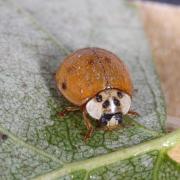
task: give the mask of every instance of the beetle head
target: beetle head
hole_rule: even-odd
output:
[[[119,90],[115,89],[104,89],[106,90],[102,91],[95,96],[95,97],[88,101],[86,105],[86,109],[89,115],[93,118],[99,120],[101,124],[109,126],[114,126],[119,124],[122,120],[122,115],[123,115],[127,114],[130,108],[131,103],[131,99],[129,95]]]

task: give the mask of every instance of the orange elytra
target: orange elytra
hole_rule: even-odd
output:
[[[83,48],[85,49],[80,49],[71,54],[65,59],[56,72],[55,78],[57,86],[60,91],[64,96],[68,100],[77,107],[67,107],[64,112],[79,110],[82,110],[84,122],[88,130],[87,134],[85,136],[85,140],[89,139],[93,133],[94,129],[90,119],[89,120],[88,115],[93,118],[99,121],[101,125],[103,125],[110,128],[115,127],[122,122],[122,116],[128,113],[131,114],[137,114],[134,112],[130,111],[131,100],[132,96],[133,88],[132,82],[127,68],[120,58],[111,52],[104,49],[98,48]]]

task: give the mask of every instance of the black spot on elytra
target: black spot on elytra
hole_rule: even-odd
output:
[[[67,89],[67,85],[66,82],[62,82],[62,89],[65,90]]]

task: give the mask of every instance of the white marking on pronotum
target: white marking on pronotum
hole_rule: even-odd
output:
[[[131,99],[129,95],[125,93],[123,93],[123,96],[120,100],[122,113],[123,115],[127,114],[130,108],[131,104]]]
[[[116,111],[116,107],[114,103],[112,98],[110,98],[109,101],[110,101],[110,105],[111,113],[115,113]]]
[[[98,103],[95,98],[91,99],[86,105],[86,109],[90,116],[94,118],[95,119],[99,120],[102,114],[102,103]]]

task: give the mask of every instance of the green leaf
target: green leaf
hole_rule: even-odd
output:
[[[90,0],[86,1],[82,0],[78,0],[76,3],[72,0],[63,1],[53,0],[53,2],[46,0],[17,0],[38,22],[48,32],[53,35],[55,41],[66,49],[65,52],[73,51],[79,48],[83,48],[89,46],[101,47],[110,50],[116,54],[128,65],[134,84],[134,88],[138,90],[133,99],[133,108],[139,112],[141,116],[138,121],[148,128],[159,131],[163,131],[164,129],[165,114],[164,101],[161,90],[160,91],[159,81],[152,63],[152,59],[142,25],[138,17],[137,10],[124,0],[114,0],[112,2],[101,0],[102,1]],[[60,57],[60,63],[64,59]],[[56,65],[53,70],[57,69]]]
[[[168,148],[175,145],[180,143],[180,129],[178,131],[157,139],[156,140],[152,140],[148,142],[140,144],[130,148],[125,148],[122,150],[118,150],[114,152],[104,155],[86,160],[73,163],[65,165],[64,167],[56,170],[44,175],[37,177],[37,179],[42,179],[44,180],[49,179],[53,179],[58,177],[62,177],[62,179],[70,179],[74,176],[74,179],[178,179],[180,176],[180,165],[171,159],[167,154]]]
[[[141,169],[143,163],[149,158],[149,164],[152,168],[147,170],[151,171],[154,166],[154,162],[158,155],[161,148],[157,148],[153,146],[153,142],[158,142],[165,137],[159,138],[164,131],[165,113],[164,103],[159,86],[159,82],[152,63],[148,47],[143,30],[137,16],[136,9],[132,9],[125,1],[115,1],[103,6],[98,2],[89,2],[79,1],[82,6],[72,2],[54,1],[52,5],[49,1],[24,1],[16,0],[32,13],[31,15],[18,6],[17,2],[6,0],[8,1],[0,0],[0,46],[1,50],[0,59],[0,95],[1,99],[0,104],[0,145],[0,171],[1,179],[27,179],[41,176],[44,178],[59,178],[61,175],[68,179],[72,176],[76,179],[94,177],[105,178],[101,176],[102,172],[106,177],[115,176],[122,177],[116,171],[121,162],[127,170],[128,174],[136,175],[136,168]],[[128,127],[111,132],[97,131],[86,145],[83,141],[83,136],[86,132],[81,113],[72,113],[63,118],[58,117],[57,113],[69,104],[56,90],[53,76],[55,71],[66,55],[71,51],[84,46],[99,46],[113,51],[123,59],[130,69],[135,87],[138,91],[133,100],[133,108],[142,114],[139,118],[133,119],[125,116],[124,123]],[[167,148],[179,142],[177,139],[179,132],[174,135],[169,135],[171,144],[168,144]],[[173,172],[179,172],[176,162],[175,167]],[[90,162],[91,166],[87,171],[86,165]],[[145,151],[146,144],[152,148]],[[106,162],[104,159],[113,156]],[[137,152],[135,156],[130,152]],[[129,19],[131,23],[126,23]],[[159,163],[156,169],[160,167]],[[145,142],[154,139],[144,144]],[[99,10],[102,9],[101,14]]]

